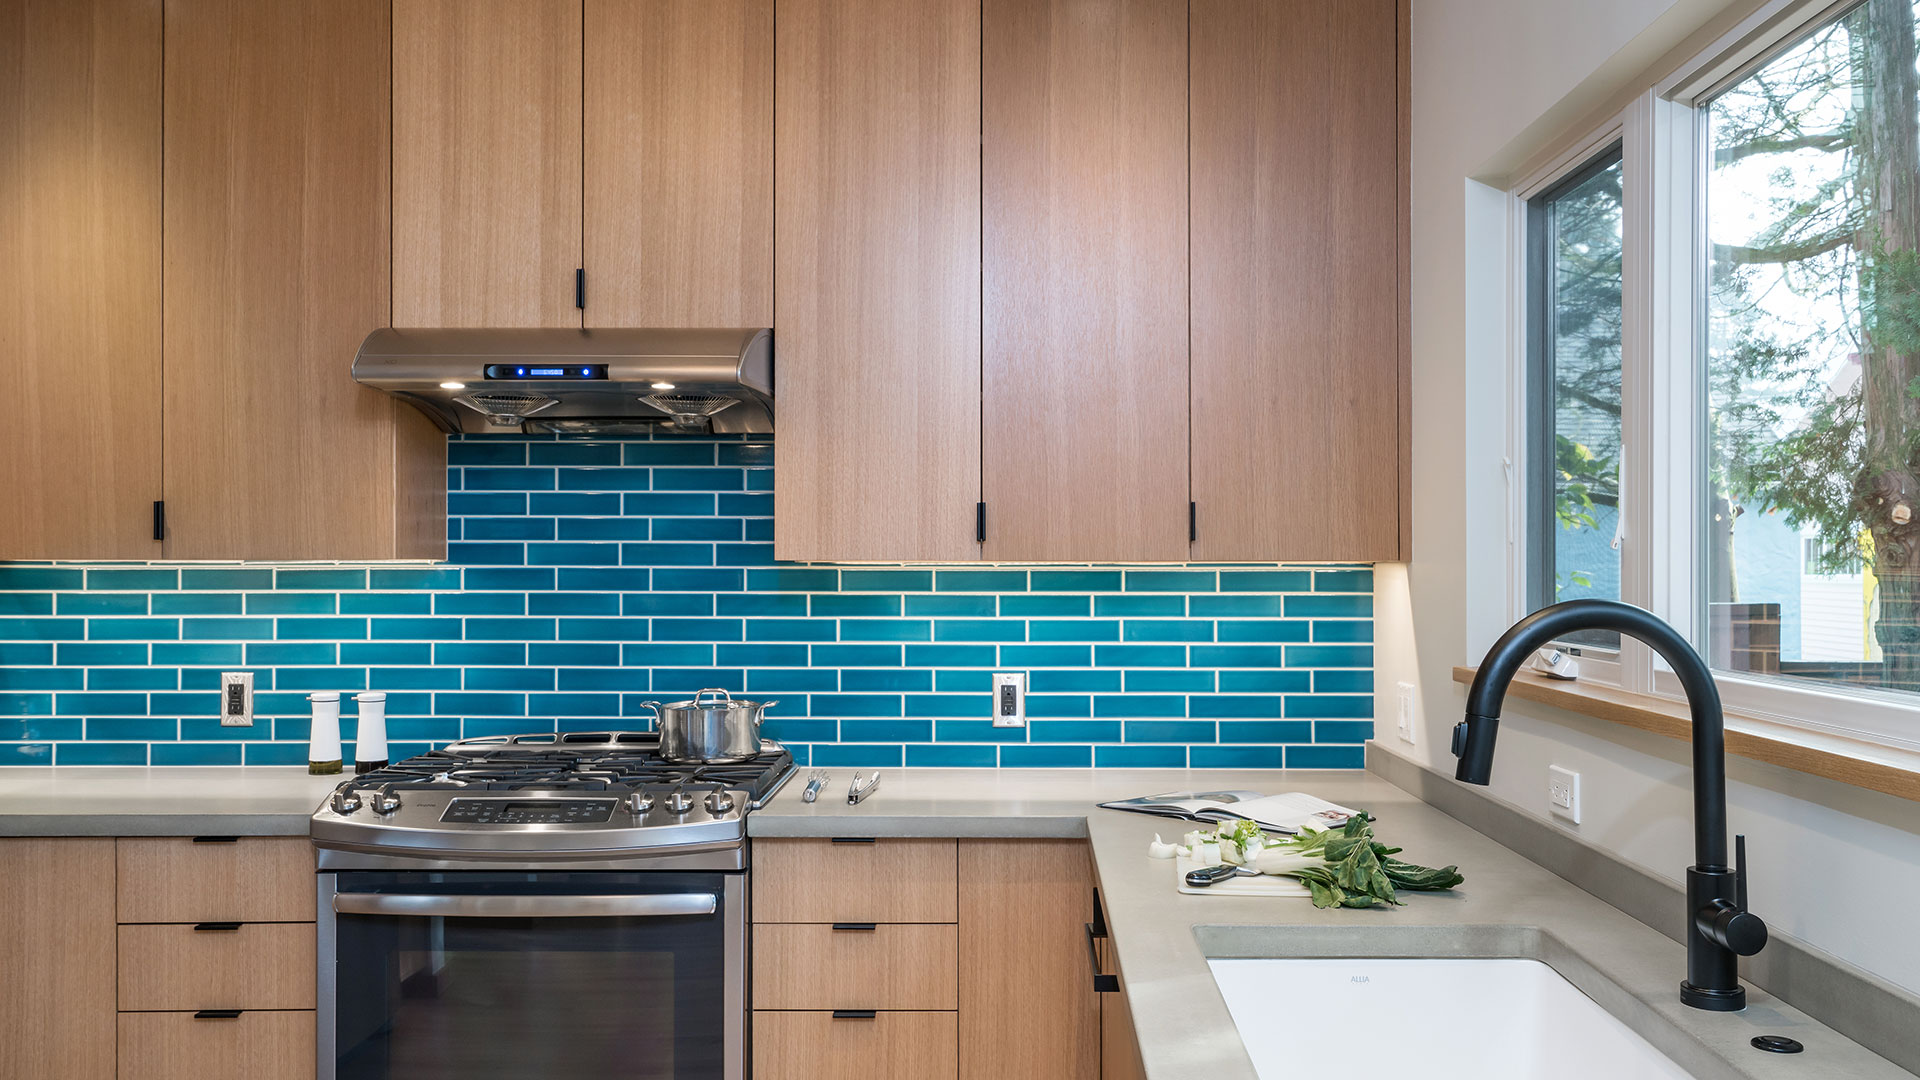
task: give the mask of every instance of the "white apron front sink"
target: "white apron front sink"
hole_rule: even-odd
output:
[[[1393,1074],[1432,1080],[1605,1080],[1686,1080],[1690,1075],[1544,963],[1527,959],[1212,959],[1209,965],[1261,1080],[1365,1073],[1384,1066]]]

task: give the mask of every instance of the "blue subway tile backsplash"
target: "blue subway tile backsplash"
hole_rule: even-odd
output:
[[[776,564],[771,553],[773,442],[763,437],[455,437],[449,444],[449,557],[446,565],[134,565],[0,564],[0,764],[294,765],[304,761],[309,691],[386,690],[393,756],[484,734],[646,727],[648,699],[684,697],[707,685],[774,699],[766,727],[804,763],[835,766],[1356,768],[1372,729],[1372,571],[1364,566],[848,566]],[[220,671],[255,671],[257,720],[251,729],[219,726]],[[994,670],[1028,672],[1027,728],[995,728],[990,722]],[[350,742],[355,722],[349,697],[342,723]]]

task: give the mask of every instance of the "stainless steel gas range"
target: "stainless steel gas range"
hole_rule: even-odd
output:
[[[792,759],[777,743],[763,742],[759,756],[739,764],[691,766],[663,762],[651,734],[599,733],[472,739],[344,781],[311,818],[318,863],[318,1076],[324,1080],[480,1080],[484,1078],[742,1080],[747,1069],[747,814],[770,797],[793,773]]]

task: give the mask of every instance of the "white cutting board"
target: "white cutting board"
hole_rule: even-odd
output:
[[[1311,893],[1305,884],[1294,878],[1276,875],[1246,876],[1234,876],[1205,887],[1196,887],[1186,884],[1186,874],[1200,868],[1199,864],[1187,856],[1179,855],[1173,861],[1177,892],[1188,894],[1206,894],[1240,896],[1310,897]]]

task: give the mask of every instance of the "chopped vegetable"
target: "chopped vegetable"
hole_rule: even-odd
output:
[[[1390,858],[1402,850],[1375,841],[1370,817],[1362,812],[1351,817],[1340,830],[1305,830],[1292,838],[1270,837],[1255,823],[1243,820],[1210,833],[1188,833],[1187,840],[1195,861],[1204,867],[1217,864],[1250,865],[1264,874],[1295,877],[1308,887],[1316,907],[1366,907],[1401,904],[1395,890],[1440,891],[1452,888],[1465,880],[1455,866],[1429,868]]]

